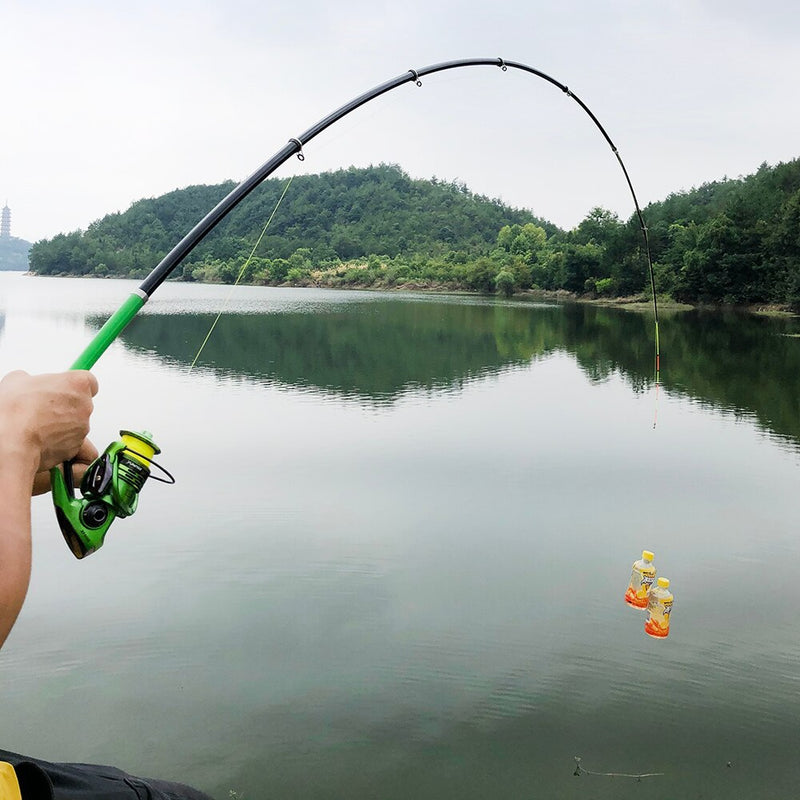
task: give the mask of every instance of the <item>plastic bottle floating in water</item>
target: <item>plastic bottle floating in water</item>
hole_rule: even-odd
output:
[[[630,582],[625,595],[625,601],[629,606],[639,609],[646,609],[651,588],[655,580],[656,569],[652,562],[655,555],[650,551],[644,549],[641,560],[634,562]]]
[[[668,637],[669,631],[670,619],[674,598],[669,589],[670,582],[667,578],[659,577],[656,586],[651,590],[647,609],[647,615],[645,623],[645,632],[652,637],[661,638]]]

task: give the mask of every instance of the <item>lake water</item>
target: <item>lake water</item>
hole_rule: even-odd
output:
[[[114,523],[103,549],[84,561],[75,561],[60,536],[48,498],[34,500],[34,569],[27,604],[0,657],[0,747],[50,759],[112,763],[132,772],[190,782],[224,800],[232,790],[244,798],[641,798],[793,797],[800,780],[800,590],[795,572],[800,554],[800,342],[798,321],[695,312],[662,316],[662,387],[654,390],[652,317],[614,309],[418,295],[166,284],[95,368],[100,384],[91,436],[102,449],[123,428],[152,430],[176,486],[147,483],[136,516]],[[64,370],[136,283],[0,275],[0,369]],[[676,595],[670,637],[657,642],[643,633],[643,616],[622,603],[632,563],[648,547]],[[577,755],[591,772],[664,773],[643,780],[574,774]],[[194,369],[189,366],[218,310],[222,320]]]

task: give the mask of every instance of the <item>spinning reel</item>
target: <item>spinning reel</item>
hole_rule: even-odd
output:
[[[76,497],[71,463],[65,463],[63,473],[57,469],[51,471],[52,496],[60,529],[72,553],[80,560],[102,547],[107,531],[116,517],[123,518],[134,514],[138,504],[138,495],[148,477],[163,483],[174,484],[175,478],[152,459],[161,452],[149,432],[136,432],[120,430],[121,439],[114,442],[87,468],[80,485],[80,496]],[[151,475],[151,466],[156,467],[165,477]]]

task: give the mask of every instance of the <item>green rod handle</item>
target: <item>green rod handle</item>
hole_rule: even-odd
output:
[[[105,351],[130,322],[148,299],[144,293],[134,292],[107,321],[98,332],[86,348],[72,365],[71,369],[89,370]]]

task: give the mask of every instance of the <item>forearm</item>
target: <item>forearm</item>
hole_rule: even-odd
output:
[[[88,463],[96,454],[94,447],[86,440],[97,382],[90,372],[74,371],[52,375],[32,376],[17,370],[0,379],[0,648],[14,624],[25,597],[30,578],[31,562],[31,492],[44,488],[44,481],[35,482],[37,472],[42,478],[50,468],[78,456]]]
[[[31,493],[38,455],[22,447],[16,447],[12,453],[7,446],[0,448],[0,496],[3,506],[0,512],[0,648],[15,622],[24,601],[30,579],[31,563]],[[0,430],[0,442],[9,443]]]

